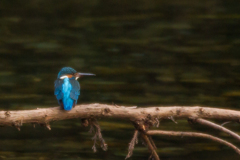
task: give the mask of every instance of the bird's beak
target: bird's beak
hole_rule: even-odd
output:
[[[95,74],[89,73],[81,73],[79,72],[74,75],[79,78],[79,77],[84,76],[97,76]]]

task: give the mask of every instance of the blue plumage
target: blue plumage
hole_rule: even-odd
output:
[[[65,67],[63,68],[62,68],[58,74],[58,77],[56,78],[60,78],[62,76],[70,74],[71,76],[71,74],[73,75],[78,72],[74,69],[70,67]]]
[[[65,110],[71,110],[77,103],[78,98],[80,94],[80,85],[78,81],[77,82],[76,77],[80,77],[77,74],[76,70],[73,69],[73,68],[67,67],[63,67],[58,74],[57,80],[55,82],[55,90],[54,94],[55,94],[59,104]]]
[[[77,103],[78,98],[80,94],[80,85],[78,81],[77,80],[79,77],[84,75],[91,76],[95,75],[96,74],[86,73],[80,73],[70,67],[63,67],[58,74],[57,79],[55,82],[55,89],[54,93],[57,99],[59,104],[63,109],[68,111],[72,109]]]
[[[65,110],[71,110],[74,102],[74,98],[73,100],[70,96],[70,93],[72,89],[72,86],[69,80],[69,78],[66,78],[62,81],[64,81],[62,85],[62,89],[63,97],[62,102]],[[77,97],[78,99],[78,96]]]

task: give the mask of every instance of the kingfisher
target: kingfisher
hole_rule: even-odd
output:
[[[78,72],[74,69],[70,67],[63,67],[58,74],[57,78],[55,81],[55,89],[54,93],[57,99],[59,104],[63,109],[68,111],[72,109],[77,103],[78,98],[80,94],[80,85],[78,81],[76,80],[82,76],[95,76],[95,74],[89,73],[82,73]]]

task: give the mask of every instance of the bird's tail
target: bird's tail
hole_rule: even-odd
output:
[[[67,111],[72,109],[73,103],[74,105],[74,100],[69,97],[67,98],[63,98],[63,104],[64,110],[68,110]]]

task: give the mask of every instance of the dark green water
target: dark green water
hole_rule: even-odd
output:
[[[90,72],[98,75],[94,77],[85,77],[80,80],[81,86],[81,94],[79,103],[115,103],[119,105],[135,105],[142,107],[157,105],[161,106],[184,105],[195,105],[234,109],[238,110],[240,106],[240,46],[240,2],[236,0],[223,1],[211,0],[206,1],[194,0],[173,1],[159,0],[124,1],[100,0],[85,1],[77,0],[62,1],[52,0],[47,1],[35,0],[20,1],[2,0],[0,4],[0,110],[21,110],[57,106],[57,102],[53,94],[54,87],[53,83],[60,69],[65,66],[70,66],[81,72]],[[124,159],[127,153],[128,144],[133,134],[133,128],[128,121],[103,119],[99,120],[102,127],[104,137],[109,146],[109,150],[105,152],[99,148],[97,153],[93,153],[91,148],[93,143],[87,128],[81,127],[79,119],[51,123],[52,131],[39,126],[34,129],[31,125],[24,125],[19,133],[16,128],[6,127],[0,128],[0,159],[37,159],[41,160],[56,159],[68,160],[77,159],[100,160]],[[210,141],[188,138],[153,137],[158,148],[158,152],[162,160],[223,160],[227,159],[236,160],[240,157],[233,151],[226,147]],[[202,126],[190,125],[184,120],[179,120],[177,125],[169,121],[162,122],[159,128],[169,130],[194,131],[207,132],[231,141],[235,144],[240,145],[227,135]],[[132,159],[144,160],[148,158],[149,154],[146,148],[140,142],[134,151]],[[239,124],[232,123],[227,126],[240,134]]]

